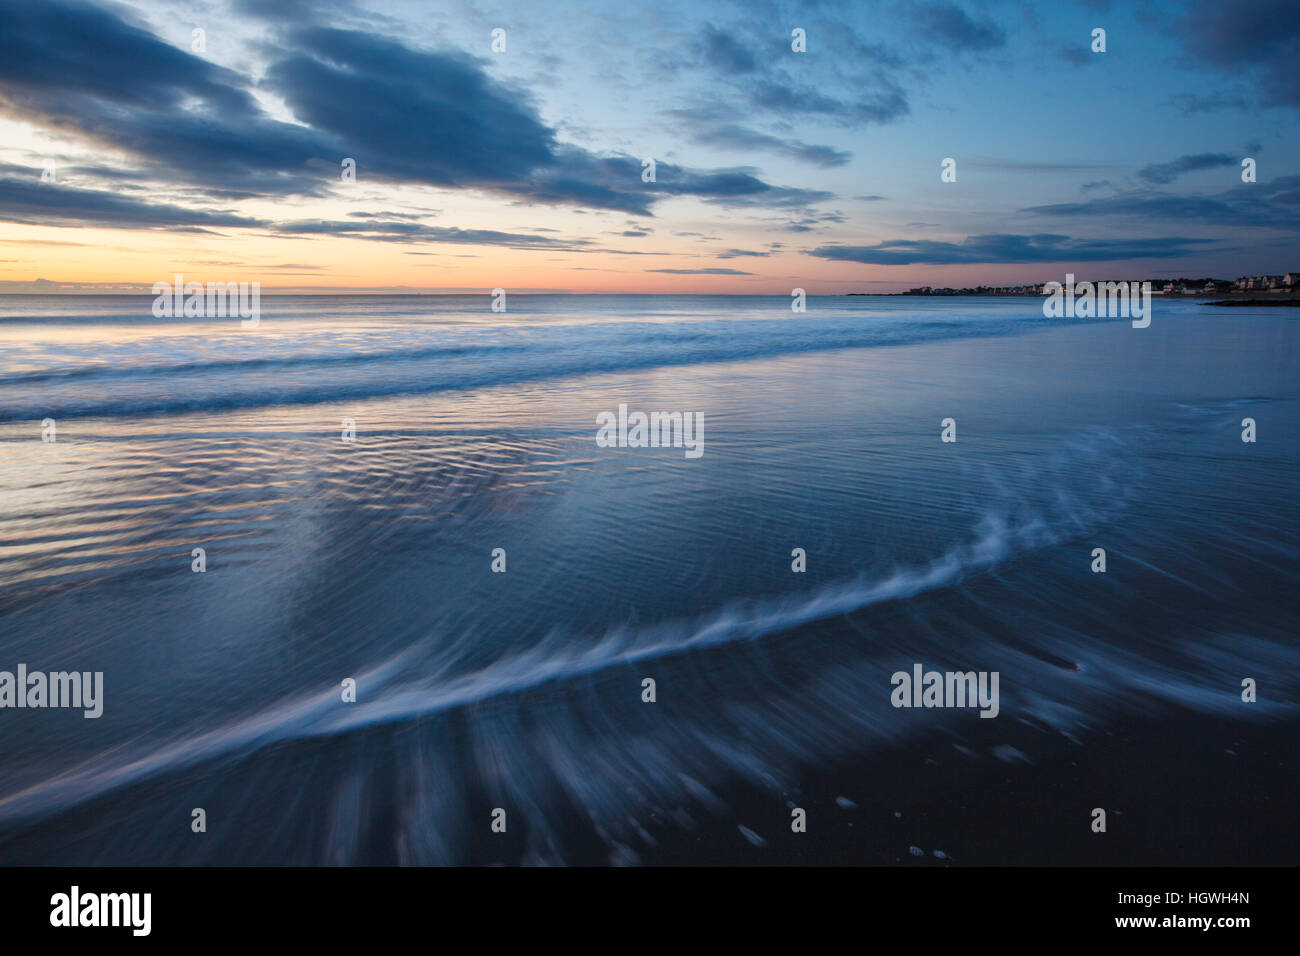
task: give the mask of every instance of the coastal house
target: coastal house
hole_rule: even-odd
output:
[[[1284,276],[1278,275],[1261,275],[1249,278],[1246,288],[1250,290],[1259,291],[1264,291],[1285,288]]]

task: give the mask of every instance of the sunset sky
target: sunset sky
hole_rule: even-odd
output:
[[[1300,5],[1291,0],[1174,4],[1082,4],[1070,11],[1035,3],[653,3],[358,3],[303,0],[105,3],[0,1],[0,292],[148,287],[179,272],[198,281],[260,281],[264,289],[780,293],[889,292],[917,285],[1008,284],[1064,277],[1233,276],[1300,269]],[[957,182],[939,181],[944,157],[957,159]],[[1257,160],[1257,183],[1242,182],[1242,158]],[[1106,53],[1090,51],[1095,27],[1106,29]],[[642,182],[642,159],[656,160],[656,183]],[[806,31],[807,53],[791,51],[793,29]],[[343,159],[356,159],[356,182],[341,181]],[[496,28],[505,31],[505,52],[491,49]]]

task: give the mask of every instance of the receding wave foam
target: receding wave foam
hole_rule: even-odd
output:
[[[955,584],[968,575],[995,566],[1012,554],[1049,543],[1056,537],[1038,521],[1013,529],[1001,518],[990,516],[982,522],[975,540],[920,568],[901,568],[879,580],[859,578],[830,585],[809,596],[733,603],[705,619],[615,630],[586,647],[574,635],[554,633],[536,646],[449,682],[395,683],[419,653],[412,647],[358,677],[359,698],[368,702],[340,708],[337,688],[292,700],[208,733],[178,741],[146,754],[121,755],[61,775],[56,779],[0,800],[0,821],[55,812],[114,789],[212,759],[286,740],[344,733],[365,727],[422,717],[534,688],[544,683],[569,680],[618,666],[776,634],[813,622]]]

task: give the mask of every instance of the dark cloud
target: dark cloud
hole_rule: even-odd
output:
[[[545,236],[511,233],[492,230],[434,226],[406,221],[379,221],[362,223],[318,221],[307,220],[279,224],[275,228],[281,235],[294,236],[327,235],[369,239],[400,243],[429,242],[478,245],[489,245],[528,249],[573,250],[592,245],[588,240],[559,240]]]
[[[689,136],[697,144],[736,149],[769,151],[824,168],[833,168],[847,165],[852,158],[852,154],[829,146],[803,143],[792,137],[782,138],[757,131],[738,124],[694,128]]]
[[[1128,192],[1075,203],[1062,203],[1029,207],[1021,211],[1031,214],[1058,217],[1106,217],[1147,222],[1162,220],[1192,222],[1229,226],[1262,227],[1295,230],[1300,217],[1300,176],[1288,176],[1251,184],[1243,184],[1211,196],[1178,196],[1152,191]]]
[[[0,32],[0,89],[18,107],[43,104],[64,105],[69,111],[89,98],[128,108],[163,111],[178,109],[188,97],[199,97],[222,109],[244,112],[251,103],[234,74],[165,43],[141,27],[133,26],[114,14],[88,4],[52,2],[9,2],[4,4],[5,31]]]
[[[792,205],[814,201],[823,194],[772,186],[746,170],[695,170],[660,163],[657,184],[642,183],[640,160],[629,156],[602,156],[558,141],[525,94],[488,76],[480,61],[461,53],[414,50],[393,39],[320,25],[301,27],[279,34],[262,87],[282,97],[299,123],[278,122],[263,112],[244,77],[180,50],[101,8],[63,0],[37,4],[7,3],[5,31],[0,32],[0,112],[129,154],[136,165],[121,176],[140,179],[142,170],[159,180],[192,185],[222,199],[325,194],[341,187],[341,160],[355,158],[359,183],[382,182],[483,190],[531,202],[609,209],[644,215],[663,197],[685,194],[718,203]]]
[[[313,194],[325,191],[327,162],[337,171],[341,147],[317,132],[267,118],[241,76],[167,44],[146,30],[92,5],[51,0],[40,4],[7,3],[4,31],[0,32],[0,113],[131,154],[140,167],[160,177],[234,191],[244,196],[288,193]]]
[[[734,269],[724,268],[681,269],[664,268],[645,270],[649,272],[682,275],[716,275],[747,276],[755,274]]]
[[[706,62],[723,73],[741,74],[752,73],[757,69],[758,63],[753,53],[743,45],[731,32],[719,29],[711,25],[706,25],[700,41],[701,55]]]
[[[351,0],[233,0],[232,5],[237,12],[279,23],[289,19],[300,22],[316,22],[326,16],[331,16],[351,11],[355,8]]]
[[[767,18],[752,18],[721,27],[710,25],[689,44],[696,56],[669,58],[672,70],[699,70],[701,63],[714,69],[708,100],[678,113],[705,134],[725,123],[746,126],[760,120],[774,119],[794,123],[814,119],[846,127],[892,122],[910,113],[909,100],[899,81],[910,61],[901,51],[862,39],[856,26],[833,19],[822,19],[817,11],[806,11],[810,19],[799,20],[807,30],[812,46],[807,54],[791,52],[789,30],[773,31]],[[815,148],[801,158],[823,165],[836,153]],[[852,93],[832,94],[831,90],[848,90]]]
[[[1183,220],[1242,225],[1256,224],[1250,216],[1232,204],[1216,198],[1125,193],[1113,196],[1074,203],[1061,203],[1028,207],[1022,211],[1033,214],[1060,217],[1128,217],[1146,220],[1152,219]]]
[[[1072,239],[1068,236],[1048,234],[1025,235],[991,234],[970,236],[961,243],[920,240],[887,240],[872,246],[825,246],[812,250],[811,255],[824,259],[882,265],[939,264],[984,264],[1115,261],[1139,258],[1176,258],[1198,251],[1194,248],[1217,240],[1176,237],[1116,240],[1100,239]]]
[[[1164,185],[1172,183],[1180,176],[1190,172],[1238,165],[1241,158],[1223,154],[1204,153],[1193,155],[1184,155],[1168,163],[1147,165],[1138,171],[1138,177],[1149,183]]]
[[[911,14],[915,22],[925,35],[954,50],[963,51],[983,51],[1005,46],[1006,34],[1000,26],[985,14],[977,22],[952,2],[918,4],[912,8]]]
[[[1215,0],[1193,0],[1175,23],[1175,29],[1198,64],[1209,64],[1251,80],[1263,104],[1300,108],[1300,4],[1292,0],[1235,0],[1231,5]]]
[[[822,215],[806,216],[801,219],[791,221],[786,227],[788,231],[810,232],[823,223],[841,223],[846,221],[844,216],[836,213]]]
[[[367,211],[354,211],[346,214],[352,218],[390,220],[409,220],[416,221],[430,214],[424,213],[419,214],[390,211],[371,212]]]
[[[822,117],[848,126],[870,123],[884,124],[901,118],[910,113],[910,105],[904,91],[891,82],[879,78],[875,84],[876,89],[864,90],[857,96],[847,99],[833,96],[817,88],[778,75],[755,82],[750,89],[750,106],[788,118],[803,119],[810,115]]]
[[[201,232],[223,227],[266,227],[266,221],[237,215],[228,211],[211,211],[162,203],[144,201],[112,192],[70,188],[57,184],[40,182],[36,176],[26,179],[0,178],[0,221],[26,224],[121,228],[170,228],[184,231]]]
[[[707,203],[737,207],[784,208],[799,208],[834,199],[835,195],[829,191],[770,186],[751,176],[740,176],[730,186],[731,191],[724,191],[725,184],[719,182],[713,191],[700,191],[688,194],[700,195]]]
[[[332,236],[404,244],[449,244],[494,246],[519,249],[574,253],[604,253],[622,255],[664,256],[666,252],[606,248],[588,239],[558,239],[536,234],[540,229],[533,233],[515,233],[486,229],[468,229],[457,227],[433,226],[411,221],[345,221],[300,220],[273,224],[272,229],[278,236],[309,239],[319,236]]]
[[[291,33],[291,43],[298,49],[269,67],[264,84],[283,97],[297,119],[345,146],[358,163],[358,175],[441,186],[486,185],[508,186],[526,181],[535,170],[556,166],[559,150],[553,132],[541,122],[523,94],[492,81],[475,59],[459,53],[414,51],[393,40],[359,32],[311,26]]]

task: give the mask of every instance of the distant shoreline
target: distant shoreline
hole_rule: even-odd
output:
[[[1248,291],[1235,291],[1168,293],[1153,289],[1150,295],[1167,299],[1191,300],[1206,299],[1225,300],[1209,303],[1227,305],[1279,305],[1283,306],[1300,304],[1300,292],[1280,291],[1274,292],[1254,290]],[[911,291],[892,293],[866,293],[858,292],[844,293],[845,296],[864,297],[906,297],[929,298],[989,297],[1046,298],[1046,294],[1038,292],[987,292],[967,291],[947,293],[921,293]]]
[[[1229,300],[1215,301],[1206,304],[1215,306],[1260,307],[1300,307],[1300,296],[1292,295],[1285,295],[1275,298],[1268,299],[1256,298],[1241,298]]]

